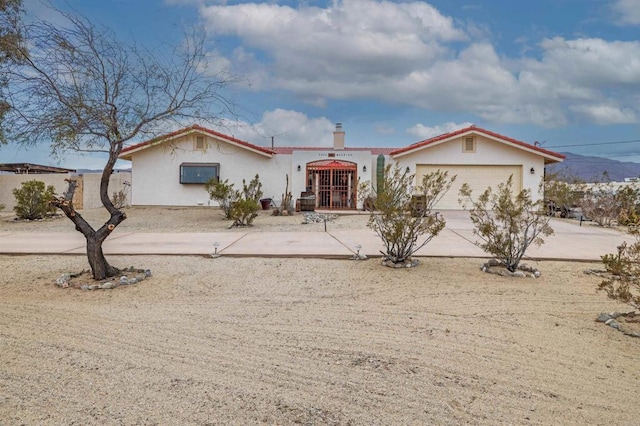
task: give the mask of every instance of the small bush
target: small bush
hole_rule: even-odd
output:
[[[234,221],[234,226],[251,226],[254,219],[258,216],[258,211],[262,208],[259,200],[263,197],[262,185],[259,180],[259,176],[257,173],[254,178],[247,184],[245,180],[243,180],[243,191],[238,193],[238,198],[233,203],[231,209],[231,217]]]
[[[620,187],[616,190],[611,182],[606,183],[597,183],[585,190],[585,195],[581,203],[582,210],[585,215],[599,225],[605,227],[610,227],[617,223],[621,225],[633,225],[638,223],[638,206],[640,202],[640,189],[636,186],[632,185]]]
[[[55,212],[55,207],[50,203],[54,200],[55,194],[55,189],[52,185],[45,188],[45,183],[41,181],[32,180],[21,183],[21,188],[14,189],[13,192],[16,202],[14,210],[18,218],[29,220],[41,219]]]
[[[629,245],[625,242],[618,247],[616,254],[607,254],[601,257],[606,270],[611,274],[611,277],[602,281],[598,287],[598,290],[605,291],[609,298],[625,303],[636,309],[640,309],[640,239],[636,233],[636,240],[633,244]]]
[[[220,207],[223,211],[226,219],[232,219],[232,206],[234,202],[236,202],[239,197],[238,191],[234,189],[234,184],[228,182],[228,178],[221,183],[217,178],[213,178],[205,184],[205,189],[209,194],[209,198],[219,203]]]
[[[127,181],[123,181],[123,188],[117,191],[114,191],[111,200],[115,208],[120,209],[126,207],[129,190],[131,184]]]
[[[254,178],[247,184],[245,180],[242,181],[243,189],[240,191],[234,189],[234,184],[227,181],[220,182],[216,179],[210,180],[205,186],[210,198],[218,202],[221,208],[224,212],[226,218],[234,221],[232,226],[250,226],[261,208],[260,199],[263,195],[262,189],[262,185],[259,180],[257,173]]]
[[[371,199],[373,210],[369,219],[368,225],[382,240],[385,246],[384,259],[395,264],[404,263],[410,260],[413,254],[433,239],[445,227],[445,219],[432,212],[433,207],[448,191],[456,177],[448,178],[448,173],[439,171],[424,176],[418,186],[414,188],[413,183],[415,176],[401,169],[397,163],[393,168],[389,163],[385,168],[375,190],[369,184],[362,187],[362,197]],[[421,208],[417,212],[412,207],[417,196],[421,201]],[[375,199],[373,193],[377,193]]]
[[[543,214],[542,201],[533,202],[530,195],[529,190],[524,189],[514,196],[512,192],[513,179],[511,175],[506,183],[499,184],[495,193],[490,186],[476,200],[472,200],[470,187],[465,182],[460,191],[460,203],[464,206],[468,201],[471,205],[470,218],[475,227],[473,233],[482,240],[476,244],[486,252],[493,255],[508,271],[515,272],[526,251],[531,244],[540,245],[544,243],[542,236],[553,235],[553,230],[549,224],[550,217]]]

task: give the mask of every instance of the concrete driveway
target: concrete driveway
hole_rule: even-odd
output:
[[[360,253],[369,256],[379,256],[384,247],[377,235],[371,229],[332,230],[329,224],[327,232],[257,232],[173,233],[157,233],[115,232],[102,246],[106,254],[115,255],[147,254],[152,255],[210,255],[215,251],[214,243],[218,244],[217,253],[232,256],[257,256],[343,258],[351,257],[360,248]],[[600,256],[614,252],[623,241],[631,241],[633,237],[614,229],[602,228],[587,221],[581,227],[578,221],[553,218],[551,222],[555,234],[547,238],[545,244],[540,247],[531,247],[527,252],[528,257],[538,260],[563,260],[600,261]],[[51,233],[18,233],[8,232],[0,233],[0,254],[68,254],[79,255],[85,253],[85,241],[80,233],[74,231]],[[447,222],[446,228],[428,244],[416,252],[417,256],[474,257],[488,258],[486,254],[473,243],[478,239],[473,235],[473,228],[468,212],[462,211],[442,211]]]

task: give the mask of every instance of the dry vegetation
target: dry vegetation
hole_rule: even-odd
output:
[[[375,260],[357,262],[343,260],[112,256],[109,260],[116,266],[143,265],[152,269],[154,277],[136,285],[95,292],[56,288],[51,281],[61,273],[87,268],[84,256],[0,256],[0,303],[0,423],[7,424],[402,424],[635,424],[640,416],[636,395],[640,384],[639,339],[632,339],[593,320],[599,312],[625,309],[595,290],[600,278],[582,272],[601,265],[545,261],[541,279],[520,280],[479,273],[479,260],[425,258],[419,267],[400,271],[384,268]],[[133,208],[121,228],[151,231],[205,231],[227,229],[219,211],[205,208]],[[259,216],[253,229],[320,230],[323,224],[301,225],[301,217]],[[29,224],[15,223],[4,214],[0,230],[67,231],[71,224],[64,218]],[[367,216],[339,217],[332,227],[366,226]]]

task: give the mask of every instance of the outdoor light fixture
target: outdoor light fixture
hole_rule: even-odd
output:
[[[363,170],[363,173],[367,171],[366,165],[363,165],[362,172]]]
[[[535,170],[534,167],[531,167],[530,172],[531,174],[535,174]]]
[[[406,168],[406,173],[410,173],[410,168],[408,165]]]
[[[220,246],[220,243],[218,242],[214,242],[213,247],[214,245],[214,255],[217,255],[217,251],[219,246]]]
[[[297,171],[300,172],[301,171],[301,167],[299,164],[297,167]]]

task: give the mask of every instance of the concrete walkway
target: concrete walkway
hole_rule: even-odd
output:
[[[329,221],[326,232],[265,232],[249,229],[245,232],[187,233],[149,233],[115,232],[103,245],[104,253],[110,255],[209,255],[215,252],[214,244],[218,244],[217,253],[230,256],[284,257],[350,258],[357,250],[356,246],[361,246],[360,253],[369,256],[379,256],[383,246],[378,236],[371,229],[333,230]],[[546,238],[546,243],[540,247],[531,247],[527,252],[527,257],[538,260],[553,260],[600,261],[600,256],[616,252],[616,247],[626,240],[631,241],[632,237],[617,230],[598,227],[591,223],[584,223],[581,227],[578,221],[551,219],[555,235]],[[49,233],[28,233],[0,232],[0,254],[62,254],[85,255],[85,239],[77,231]],[[447,222],[446,228],[428,244],[417,252],[417,256],[465,257],[489,257],[473,243],[476,239],[472,232],[473,227],[467,212],[457,211],[448,211],[443,213]]]

